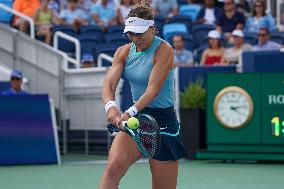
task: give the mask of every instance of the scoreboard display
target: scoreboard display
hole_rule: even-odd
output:
[[[240,159],[269,160],[284,160],[284,73],[212,73],[208,74],[207,83],[207,150],[196,155],[200,159]]]

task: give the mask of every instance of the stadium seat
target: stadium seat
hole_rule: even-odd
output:
[[[8,12],[2,9],[0,9],[0,22],[7,24],[10,24],[11,22],[12,16],[13,15]],[[0,0],[0,3],[8,7],[12,8],[13,6],[13,0]]]
[[[184,15],[178,15],[173,17],[169,20],[168,24],[169,23],[182,23],[186,25],[187,29],[188,32],[190,33],[192,29],[192,20],[190,16]]]
[[[188,34],[187,28],[185,24],[181,23],[171,23],[169,24],[165,24],[163,28],[163,36],[165,40],[169,41],[169,40],[173,35],[180,34]]]
[[[75,47],[74,43],[73,43],[62,38],[59,38],[58,45],[59,50],[69,53],[73,53],[75,51]],[[75,32],[71,26],[59,25],[55,25],[57,26],[53,26],[52,31],[54,33],[58,31],[60,31],[73,37],[77,37],[76,33]]]
[[[271,35],[270,40],[273,41],[282,45],[284,41],[284,37],[283,32],[272,32]]]
[[[93,35],[99,38],[102,38],[102,41],[104,37],[104,33],[103,31],[100,27],[95,25],[90,25],[92,26],[82,26],[81,29],[81,34],[92,35]]]
[[[251,45],[255,45],[257,42],[258,41],[257,36],[255,33],[245,33],[244,36],[245,34],[244,39],[245,43],[247,43]]]
[[[208,44],[205,44],[199,47],[198,48],[196,51],[195,62],[197,62],[197,64],[200,64],[201,59],[203,51],[207,48],[208,48]]]
[[[95,47],[96,45],[101,43],[101,39],[99,39],[95,36],[89,36],[81,35],[77,38],[80,40],[81,48],[81,55],[86,54],[84,53],[89,53],[94,54],[95,52]]]
[[[187,0],[177,0],[178,6],[179,7],[181,7],[183,5],[187,5],[188,4]]]
[[[156,27],[157,27],[158,33],[157,35],[160,37],[161,37],[164,24],[165,24],[165,18],[164,17],[160,15],[156,15],[154,19]]]
[[[123,33],[124,29],[124,26],[118,25],[114,26],[109,26],[107,29],[107,33]]]
[[[179,14],[181,15],[185,15],[190,16],[193,21],[195,21],[200,10],[201,10],[201,6],[197,4],[185,4],[187,5],[182,5],[179,10]]]
[[[196,45],[199,46],[203,43],[204,39],[204,37],[208,35],[208,32],[215,29],[214,26],[205,24],[200,24],[196,25],[193,25],[192,31],[195,41]]]
[[[95,48],[95,60],[97,60],[98,56],[102,53],[104,53],[112,57],[113,57],[116,50],[118,48],[111,44],[98,44],[100,45],[96,45]],[[102,66],[111,66],[111,63],[108,61],[103,60],[102,62]]]
[[[118,47],[124,45],[128,43],[130,43],[130,41],[126,34],[114,33],[109,33],[105,35],[105,39],[107,43],[114,45],[116,47]]]

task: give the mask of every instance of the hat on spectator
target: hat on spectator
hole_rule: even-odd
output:
[[[15,70],[11,72],[10,77],[13,78],[11,77],[22,78],[23,77],[22,72],[18,71],[19,70]]]
[[[83,54],[81,61],[82,63],[93,62],[94,60],[94,58],[92,54]]]
[[[235,29],[232,33],[233,36],[244,37],[244,33],[241,31],[243,30]]]
[[[208,33],[208,37],[211,38],[216,39],[220,39],[221,37],[220,32],[219,32],[216,30],[212,30]]]

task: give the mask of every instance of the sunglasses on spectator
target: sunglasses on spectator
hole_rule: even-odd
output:
[[[229,3],[224,3],[224,5],[231,5],[233,3],[231,2]]]
[[[268,35],[265,33],[261,33],[257,35],[260,37],[264,37]]]
[[[11,77],[11,80],[14,81],[19,81],[21,79],[16,77]]]

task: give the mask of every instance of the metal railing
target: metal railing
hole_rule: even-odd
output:
[[[0,3],[0,9],[2,9],[6,11],[11,13],[12,14],[22,18],[23,19],[28,21],[30,25],[30,37],[33,39],[35,39],[35,27],[33,19],[19,12],[14,10],[7,6]]]
[[[97,61],[97,65],[98,67],[102,67],[102,63],[103,59],[104,59],[111,62],[113,61],[113,57],[110,56],[104,53],[100,53],[102,54],[99,54]]]
[[[67,56],[67,61],[72,63],[76,65],[76,68],[80,68],[80,56],[81,48],[80,41],[76,38],[62,32],[60,31],[56,31],[58,32],[55,32],[53,40],[53,45],[54,49],[59,50],[58,47],[58,43],[59,37],[60,37],[74,43],[75,45],[75,55],[76,59],[70,58],[72,57]]]

